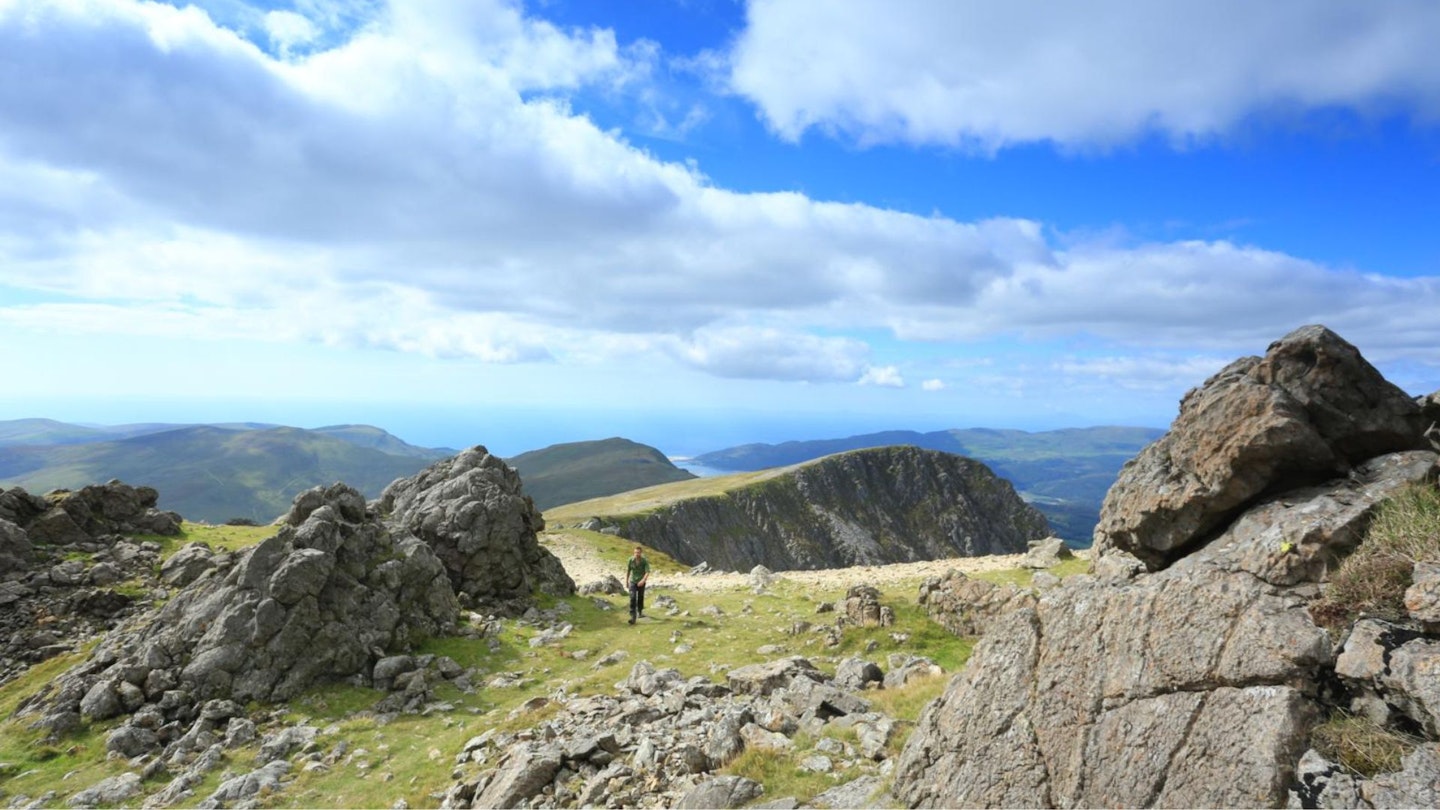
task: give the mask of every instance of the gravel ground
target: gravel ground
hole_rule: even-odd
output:
[[[942,575],[951,568],[967,573],[1018,568],[1024,554],[963,557],[941,560],[836,569],[777,572],[787,580],[824,589],[845,589],[856,584],[882,584]],[[567,535],[553,534],[544,536],[544,545],[557,555],[573,580],[579,585],[602,579],[607,573],[623,579],[625,569],[604,564],[588,545]],[[652,574],[650,588],[665,588],[691,592],[723,591],[748,585],[749,577],[746,573],[713,573],[695,576],[684,574]],[[1081,551],[1076,556],[1085,557],[1089,552]]]

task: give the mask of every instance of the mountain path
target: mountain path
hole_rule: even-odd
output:
[[[775,573],[786,580],[820,589],[844,590],[856,584],[880,585],[944,575],[948,570],[955,569],[967,574],[1019,568],[1025,554],[954,558],[917,562],[859,566],[837,569],[780,571]],[[588,544],[569,535],[554,533],[542,535],[542,544],[557,556],[577,586],[599,580],[610,574],[624,580],[624,568],[604,562]],[[696,593],[725,591],[750,586],[749,572],[708,573],[700,575],[655,572],[651,577],[650,589],[668,589]],[[1075,556],[1088,557],[1088,551],[1077,551]]]

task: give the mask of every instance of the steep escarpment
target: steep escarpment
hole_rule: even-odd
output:
[[[911,447],[886,447],[844,453],[791,468],[780,474],[716,495],[684,499],[643,514],[611,518],[621,535],[693,564],[708,562],[712,567],[747,570],[758,564],[774,570],[828,568],[1026,551],[1028,541],[1044,537],[1049,532],[1044,516],[1018,498],[1012,486],[979,462],[951,454]]]
[[[1440,643],[1418,616],[1392,631],[1319,627],[1310,611],[1336,562],[1359,544],[1378,505],[1414,485],[1433,486],[1438,456],[1424,447],[1419,405],[1386,381],[1347,343],[1323,327],[1306,327],[1273,344],[1265,357],[1238,361],[1186,396],[1171,431],[1132,462],[1108,496],[1097,535],[1094,575],[1074,578],[992,619],[966,670],[922,716],[897,768],[895,795],[910,806],[1314,806],[1323,794],[1325,806],[1424,806],[1432,803],[1438,760],[1433,736],[1418,745],[1402,772],[1334,790],[1342,770],[1311,749],[1313,732],[1325,719],[1378,702],[1391,709],[1379,719],[1409,729],[1434,729],[1435,708],[1424,694],[1400,697],[1405,682],[1424,683],[1415,673],[1440,673]]]

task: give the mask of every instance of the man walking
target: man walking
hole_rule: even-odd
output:
[[[634,625],[638,617],[643,617],[644,599],[644,592],[650,569],[650,565],[647,559],[643,556],[642,547],[637,545],[634,549],[633,556],[627,563],[627,581],[630,599],[630,613],[629,624]]]

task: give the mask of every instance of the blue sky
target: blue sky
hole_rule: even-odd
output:
[[[8,348],[0,419],[40,416],[87,422],[261,420],[306,426],[369,421],[421,445],[485,444],[506,455],[560,441],[625,435],[683,455],[745,442],[838,436],[871,430],[1168,423],[1185,389],[1306,322],[1329,324],[1411,394],[1440,389],[1440,4],[1417,2],[922,2],[469,0],[144,3],[127,0],[0,0],[0,344]]]

